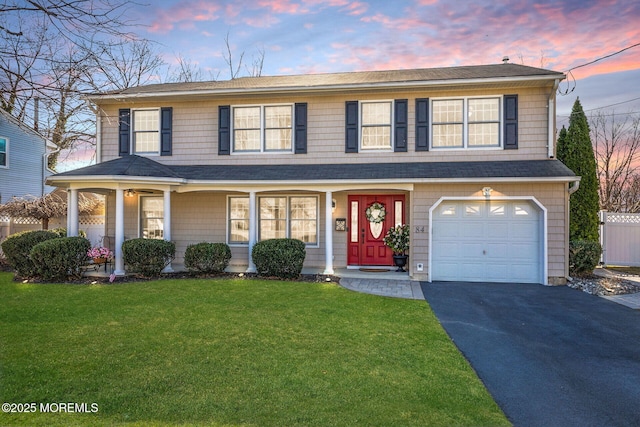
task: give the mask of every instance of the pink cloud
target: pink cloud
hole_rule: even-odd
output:
[[[281,14],[296,14],[305,13],[305,10],[300,3],[294,3],[289,0],[260,0],[257,4],[261,7],[269,9],[271,12]]]
[[[177,25],[181,28],[193,28],[193,21],[214,21],[220,18],[218,14],[221,6],[201,0],[200,1],[182,2],[167,9],[158,8],[155,17],[150,26],[149,31],[153,33],[160,33],[164,34],[172,30]]]
[[[342,10],[346,11],[349,15],[361,15],[365,13],[368,9],[369,5],[366,3],[356,1],[356,2],[349,3],[349,4],[342,8]]]

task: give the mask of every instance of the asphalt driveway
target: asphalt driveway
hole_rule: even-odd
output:
[[[495,400],[515,426],[640,426],[640,312],[604,299],[565,287],[548,287],[540,285],[441,282],[421,284],[425,298],[449,335],[474,368]]]

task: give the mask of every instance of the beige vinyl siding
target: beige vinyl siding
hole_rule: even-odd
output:
[[[245,97],[192,101],[168,101],[148,102],[126,106],[132,108],[155,108],[167,106],[173,107],[173,156],[149,156],[154,160],[167,164],[180,165],[217,164],[308,163],[348,163],[435,161],[462,161],[543,159],[547,157],[547,101],[549,88],[505,88],[486,90],[376,92],[368,94],[348,94],[257,98]],[[519,131],[519,150],[490,149],[472,150],[433,150],[426,152],[415,152],[415,99],[429,97],[486,96],[518,93]],[[218,156],[218,105],[259,105],[306,102],[308,106],[308,154],[276,153],[241,153],[224,156]],[[345,153],[345,100],[373,100],[382,99],[408,99],[408,152],[402,153],[377,152]],[[118,110],[122,104],[106,104],[102,106],[102,162],[117,157],[118,127]]]
[[[188,245],[205,241],[212,242],[226,242],[227,224],[227,195],[242,195],[246,193],[202,192],[171,193],[172,213],[172,239],[176,244],[176,264],[183,264],[185,251]],[[548,243],[547,259],[549,283],[559,283],[568,275],[567,266],[568,249],[566,245],[568,231],[565,226],[567,214],[568,196],[566,183],[521,184],[486,183],[493,188],[492,197],[534,197],[547,209]],[[411,227],[410,269],[414,279],[428,280],[429,234],[429,210],[442,197],[481,197],[483,184],[416,184],[413,192],[406,193],[406,221]],[[347,204],[349,192],[334,192],[332,196],[336,203],[336,208],[332,215],[333,255],[334,268],[346,268],[348,232],[334,231],[335,218],[347,218]],[[304,267],[325,267],[325,193],[304,192],[319,197],[319,246],[308,246]],[[137,196],[132,198],[125,198],[125,237],[129,239],[139,237],[139,200]],[[234,266],[246,266],[248,262],[248,247],[244,245],[231,245],[232,257],[230,264]],[[114,236],[115,198],[112,192],[107,199],[107,235]],[[424,272],[416,271],[416,263],[424,264]],[[258,192],[258,196],[271,194],[268,192]],[[362,190],[351,193],[363,194]],[[376,193],[388,193],[388,191],[379,191]]]

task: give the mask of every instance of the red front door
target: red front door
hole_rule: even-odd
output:
[[[405,199],[404,195],[365,195],[348,197],[349,209],[348,265],[393,265],[392,251],[384,244],[384,237],[389,228],[404,223],[404,209]]]

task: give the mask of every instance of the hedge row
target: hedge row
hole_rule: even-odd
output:
[[[12,235],[1,244],[7,262],[14,270],[19,277],[38,277],[50,281],[62,281],[70,278],[79,278],[82,274],[82,267],[89,262],[87,254],[91,244],[85,237],[59,237],[63,230],[55,231],[29,231]],[[302,241],[294,239],[270,239],[255,243],[252,252],[252,259],[259,275],[289,279],[299,277],[306,255],[305,245]],[[129,270],[148,277],[157,277],[175,257],[175,243],[162,240],[138,238],[125,241],[122,246],[123,260]],[[206,273],[222,272],[228,267],[232,254],[229,246],[224,243],[208,243],[204,242],[188,246],[185,252],[185,267],[191,271]]]

